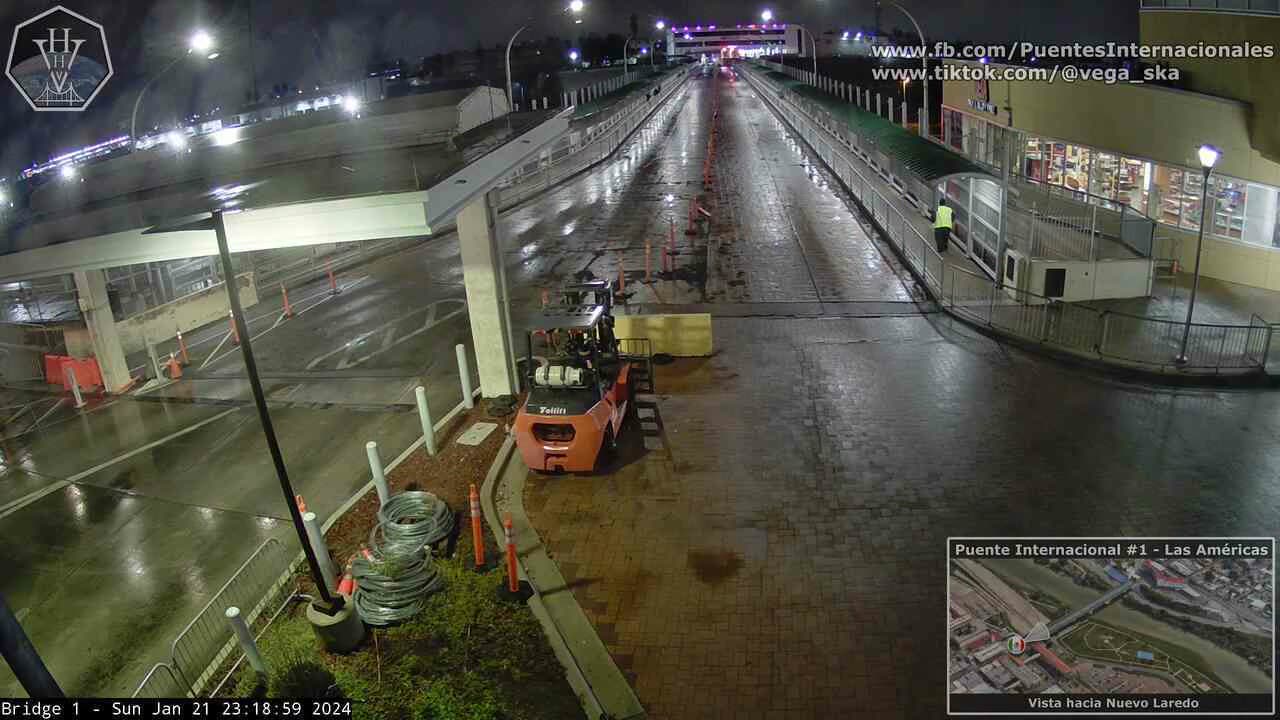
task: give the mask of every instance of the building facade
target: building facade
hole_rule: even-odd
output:
[[[1233,59],[1168,60],[1165,64],[1181,71],[1180,88],[1125,82],[1081,81],[950,81],[944,82],[942,143],[993,168],[1002,165],[1005,140],[1011,144],[1012,172],[1060,188],[1086,202],[1112,207],[1126,206],[1156,221],[1155,257],[1176,259],[1185,271],[1192,267],[1202,215],[1202,173],[1196,157],[1197,148],[1206,142],[1220,148],[1222,157],[1209,179],[1202,271],[1208,277],[1280,291],[1280,95],[1274,73],[1276,56]],[[1140,12],[1140,45],[1188,48],[1197,44],[1280,47],[1280,3],[1275,0],[1206,0],[1193,8],[1172,0],[1144,0]]]
[[[781,53],[807,55],[804,49],[810,43],[806,37],[801,44],[803,28],[783,23],[720,24],[674,24],[669,27],[666,34],[668,57],[687,56],[699,57],[703,55],[729,53],[742,57],[754,57]]]

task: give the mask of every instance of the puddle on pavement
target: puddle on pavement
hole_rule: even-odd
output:
[[[716,585],[736,575],[743,566],[743,560],[740,554],[734,551],[721,549],[719,550],[689,550],[687,556],[687,564],[692,569],[699,580],[711,585]]]

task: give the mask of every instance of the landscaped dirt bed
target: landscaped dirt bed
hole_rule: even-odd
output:
[[[442,544],[434,563],[446,582],[444,590],[431,596],[424,611],[395,627],[369,628],[364,644],[355,652],[340,656],[321,651],[300,602],[288,610],[270,627],[260,644],[270,674],[265,683],[246,667],[239,670],[236,693],[289,697],[329,696],[349,698],[355,718],[492,719],[560,720],[583,717],[578,698],[573,694],[537,620],[525,604],[502,601],[497,592],[503,581],[499,552],[487,527],[483,534],[489,571],[475,572],[468,512],[469,485],[480,486],[503,441],[507,419],[488,419],[479,407],[457,421],[439,439],[440,450],[434,458],[419,449],[387,476],[393,493],[420,489],[441,497],[458,515],[455,536]],[[365,545],[377,521],[377,495],[372,489],[334,525],[326,538],[339,565]],[[497,422],[498,428],[477,447],[456,444],[456,436],[477,422]],[[315,593],[309,579],[299,578],[303,592]]]

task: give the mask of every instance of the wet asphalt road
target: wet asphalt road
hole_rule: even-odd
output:
[[[685,95],[602,166],[504,215],[508,276],[517,308],[567,280],[626,275],[630,302],[653,304],[757,303],[763,318],[716,322],[740,362],[765,384],[773,366],[804,370],[802,384],[740,385],[745,406],[807,408],[819,425],[784,429],[794,489],[774,499],[796,514],[825,501],[823,532],[833,532],[858,515],[871,606],[882,607],[891,586],[914,588],[897,600],[923,618],[941,607],[939,530],[1049,532],[1276,534],[1280,396],[1272,393],[1199,393],[1117,385],[1002,348],[991,340],[937,326],[937,317],[795,321],[785,317],[794,302],[907,303],[919,293],[886,246],[868,236],[855,211],[744,84],[725,78],[694,78]],[[150,400],[120,400],[86,414],[60,413],[41,431],[6,443],[0,505],[49,492],[0,517],[8,564],[0,587],[64,686],[71,693],[128,694],[175,633],[264,537],[289,535],[252,409],[207,401],[242,402],[248,397],[238,355],[225,349],[197,375]],[[367,479],[362,442],[376,437],[389,460],[416,436],[416,416],[404,410],[415,384],[425,383],[436,409],[451,406],[458,394],[452,345],[469,339],[465,318],[449,315],[464,296],[455,236],[444,236],[345,274],[342,291],[277,327],[264,306],[254,346],[270,388],[287,460],[308,503],[326,515]],[[717,179],[711,192],[703,191],[701,172],[713,110],[713,82],[720,86]],[[645,241],[655,250],[676,223],[676,270],[644,279]],[[896,654],[877,645],[867,651],[901,671],[930,678],[927,652]],[[708,238],[683,235],[689,200],[700,195],[715,215]],[[719,438],[721,458],[759,441],[744,410],[742,427]],[[904,674],[895,694],[934,692]],[[20,693],[7,669],[0,669],[0,695]],[[743,472],[760,473],[747,455]]]

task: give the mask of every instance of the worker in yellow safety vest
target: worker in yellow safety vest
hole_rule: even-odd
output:
[[[936,248],[939,253],[947,252],[948,243],[953,225],[953,211],[947,204],[946,198],[941,198],[935,213],[934,231]]]

